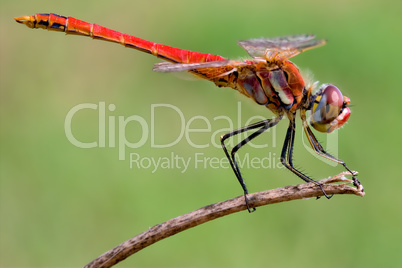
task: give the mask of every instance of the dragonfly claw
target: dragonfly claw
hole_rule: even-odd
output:
[[[245,201],[247,208],[248,212],[251,213],[255,211],[257,209],[255,208],[250,208],[247,196],[246,192],[245,195],[244,193]]]
[[[327,196],[327,194],[323,188],[322,184],[321,184],[317,182],[316,183],[320,188],[322,192],[327,199],[331,199],[333,196],[333,194],[329,196],[328,194]],[[316,200],[318,200],[320,197],[321,196],[317,196]]]
[[[354,176],[352,177],[353,179],[353,184],[356,188],[357,186],[357,189],[363,192],[364,192],[364,188],[358,179]]]

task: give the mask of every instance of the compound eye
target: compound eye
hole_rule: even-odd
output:
[[[323,132],[327,132],[327,126],[340,115],[344,106],[344,98],[342,94],[338,88],[333,85],[326,85],[317,96],[315,100],[312,108],[312,112],[311,125],[319,131]]]

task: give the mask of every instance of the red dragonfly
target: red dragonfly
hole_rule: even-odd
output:
[[[268,129],[274,126],[285,116],[290,120],[281,155],[281,163],[304,181],[316,183],[321,189],[324,195],[329,199],[321,184],[315,181],[294,167],[292,159],[295,131],[295,124],[296,112],[300,109],[300,115],[305,133],[314,151],[321,156],[343,165],[346,170],[352,174],[355,186],[361,187],[360,183],[343,161],[334,157],[325,151],[318,141],[309,127],[306,112],[311,112],[309,119],[311,126],[320,132],[329,133],[343,125],[348,119],[351,112],[348,106],[350,99],[342,94],[336,86],[324,83],[314,95],[313,92],[318,82],[310,84],[305,82],[298,69],[289,59],[304,51],[324,45],[326,40],[316,40],[314,35],[298,35],[269,38],[251,39],[237,42],[254,59],[242,61],[229,60],[221,56],[184,50],[148,41],[112,30],[96,24],[89,23],[70,17],[66,17],[55,14],[38,14],[31,16],[16,17],[15,20],[31,28],[40,28],[72,34],[87,36],[94,38],[118,43],[154,55],[169,62],[156,63],[153,70],[159,72],[166,72],[187,71],[199,77],[212,81],[219,87],[230,87],[253,100],[258,104],[265,106],[275,114],[275,118],[267,119],[233,131],[221,136],[221,144],[233,170],[244,191],[245,201],[248,211],[252,212],[256,208],[250,208],[247,197],[248,191],[237,163],[235,156],[239,149]],[[251,130],[255,130],[252,134],[233,147],[229,154],[225,144],[227,139],[236,135]]]

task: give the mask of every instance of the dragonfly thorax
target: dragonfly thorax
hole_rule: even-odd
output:
[[[252,99],[261,105],[264,105],[276,114],[280,113],[284,110],[286,112],[293,112],[297,110],[303,98],[304,86],[304,81],[297,67],[291,61],[285,61],[280,65],[273,65],[267,62],[262,67],[259,63],[256,68],[243,68],[238,71],[238,77],[236,85],[236,89],[243,94]]]

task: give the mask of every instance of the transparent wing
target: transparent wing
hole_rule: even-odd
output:
[[[176,63],[164,62],[156,63],[153,68],[153,71],[160,72],[171,72],[186,71],[204,68],[213,68],[227,66],[230,62],[230,60],[225,60],[223,61],[214,61],[210,62],[194,63]]]
[[[315,40],[315,35],[302,34],[304,35],[294,35],[269,38],[251,39],[242,41],[238,41],[238,44],[246,50],[249,54],[251,56],[255,58],[263,58],[269,61],[279,61],[288,59],[306,50],[321,46],[325,44],[327,40]]]

